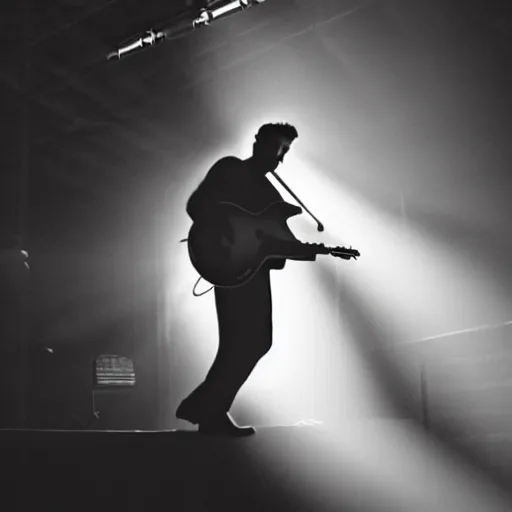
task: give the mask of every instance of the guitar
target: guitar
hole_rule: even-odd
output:
[[[287,224],[288,219],[303,212],[301,208],[283,201],[272,204],[258,213],[252,213],[234,203],[226,202],[217,203],[209,217],[196,221],[191,227],[187,241],[190,260],[195,269],[207,282],[219,287],[239,287],[250,281],[266,261],[272,258],[299,260],[312,260],[316,254],[329,255],[347,260],[359,257],[360,253],[352,248],[338,247],[327,247],[322,244],[303,243],[294,236]],[[233,235],[232,240],[228,239],[221,226],[227,223],[231,226]]]

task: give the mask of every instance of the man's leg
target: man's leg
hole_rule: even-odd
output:
[[[235,289],[225,289],[217,288],[215,292],[219,329],[219,348],[213,364],[204,382],[189,395],[180,408],[187,411],[190,418],[194,423],[200,423],[201,418],[214,417],[228,412],[239,390],[252,372],[257,363],[270,349],[272,342],[272,310],[269,273],[258,274],[248,285]]]

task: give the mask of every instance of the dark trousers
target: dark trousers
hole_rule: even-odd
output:
[[[272,306],[269,270],[261,270],[250,282],[239,288],[215,288],[215,296],[219,334],[218,352],[205,380],[190,394],[186,401],[206,415],[228,412],[238,392],[249,376],[260,359],[270,350],[272,343]]]

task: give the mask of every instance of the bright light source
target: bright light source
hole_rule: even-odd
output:
[[[248,2],[246,1],[237,0],[225,6],[219,8],[212,11],[212,16],[214,19],[218,17],[226,14],[230,12],[235,11],[248,6]]]

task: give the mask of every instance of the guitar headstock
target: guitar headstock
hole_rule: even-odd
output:
[[[323,244],[309,243],[301,244],[306,247],[315,254],[319,254],[330,255],[341,258],[347,260],[353,259],[357,259],[360,255],[359,251],[351,248],[353,247],[348,248],[342,247],[327,247]]]
[[[332,256],[341,258],[347,260],[353,259],[357,259],[360,255],[359,251],[355,249],[342,247],[335,247],[329,249],[329,254],[333,255]]]

